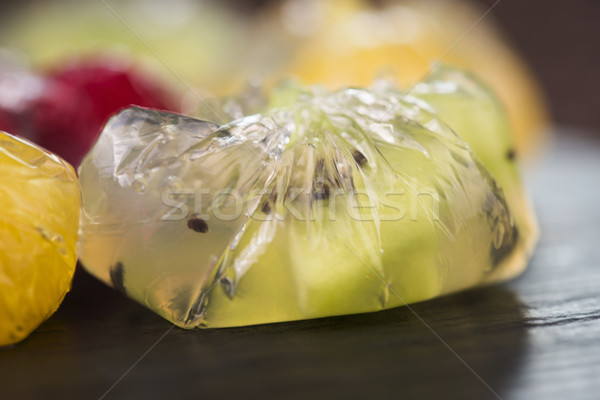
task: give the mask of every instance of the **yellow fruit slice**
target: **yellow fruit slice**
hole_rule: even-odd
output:
[[[26,141],[0,131],[0,224],[0,346],[13,344],[25,338],[56,310],[70,287],[77,259],[77,243],[80,212],[80,193],[78,180],[72,167],[60,158]]]
[[[506,43],[488,17],[476,23],[486,11],[472,6],[464,1],[406,1],[391,3],[378,8],[363,0],[336,1],[330,0],[295,1],[289,0],[274,14],[281,19],[280,29],[296,39],[298,49],[290,63],[279,76],[297,75],[307,83],[324,84],[333,88],[344,86],[367,86],[377,77],[393,78],[401,85],[409,87],[426,75],[438,60],[473,71],[491,86],[504,103],[515,138],[517,152],[523,155],[530,153],[537,147],[548,124],[547,111],[539,88],[532,74],[517,54]],[[309,26],[310,30],[297,32],[296,25]],[[293,4],[296,12],[290,12]]]

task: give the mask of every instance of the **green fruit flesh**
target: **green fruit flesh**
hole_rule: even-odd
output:
[[[410,93],[415,97],[426,102],[437,116],[446,123],[467,142],[475,154],[501,187],[512,214],[519,232],[519,246],[524,258],[531,256],[539,235],[537,221],[522,181],[510,127],[503,106],[500,101],[489,88],[475,77],[464,71],[446,66],[439,66],[423,84],[419,85]],[[514,268],[505,268],[502,272],[502,280],[518,275],[526,265],[526,262],[515,263]]]
[[[501,277],[506,268],[522,268],[525,261],[518,231],[501,188],[461,139],[424,107],[402,100],[395,89],[349,89],[331,93],[302,89],[262,114],[239,119],[221,127],[186,117],[132,108],[113,118],[80,168],[85,208],[81,259],[88,270],[181,327],[225,327],[374,311],[423,300],[470,287]]]

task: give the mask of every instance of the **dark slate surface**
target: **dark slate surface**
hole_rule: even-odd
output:
[[[411,306],[414,313],[405,307],[378,313],[272,325],[220,330],[186,331],[177,328],[78,270],[74,285],[60,310],[23,343],[0,352],[0,398],[133,399],[194,398],[293,398],[326,397],[450,399],[600,399],[600,145],[591,143],[561,140],[528,177],[541,222],[543,236],[529,270],[521,277],[507,284],[478,289]]]

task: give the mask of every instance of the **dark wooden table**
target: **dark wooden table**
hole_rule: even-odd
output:
[[[559,139],[540,165],[527,173],[542,226],[542,238],[530,267],[522,277],[507,284],[473,290],[412,306],[422,321],[406,308],[371,314],[223,330],[182,331],[80,271],[61,309],[22,344],[0,352],[0,399],[80,399],[261,398],[302,398],[317,397],[452,399],[600,399],[600,144]]]

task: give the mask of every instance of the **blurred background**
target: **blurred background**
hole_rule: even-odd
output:
[[[77,166],[108,116],[122,107],[133,104],[198,115],[203,104],[212,98],[250,93],[252,88],[267,89],[279,81],[293,77],[306,83],[337,87],[348,85],[370,85],[375,78],[392,79],[408,89],[438,60],[468,69],[486,81],[503,101],[513,128],[517,152],[527,158],[543,149],[552,127],[569,126],[561,132],[600,137],[600,113],[594,111],[600,87],[596,74],[600,66],[600,28],[595,19],[600,9],[600,3],[590,0],[559,1],[475,0],[284,0],[170,1],[50,1],[29,0],[16,2],[2,2],[0,32],[0,129],[26,137],[55,152]]]
[[[380,77],[408,89],[418,82],[438,59],[471,71],[494,89],[506,109],[519,159],[541,161],[526,171],[543,234],[530,268],[521,278],[510,283],[435,300],[382,313],[218,331],[186,332],[176,329],[154,350],[169,324],[78,269],[72,289],[61,309],[29,339],[5,354],[2,390],[48,397],[48,393],[105,393],[119,383],[115,393],[155,396],[195,388],[220,395],[259,394],[271,385],[284,395],[288,389],[311,390],[355,389],[364,394],[432,393],[431,398],[492,398],[489,385],[480,385],[471,372],[476,371],[504,398],[586,399],[598,392],[600,283],[599,223],[600,115],[598,108],[600,57],[600,2],[596,0],[202,0],[53,0],[0,1],[0,130],[23,136],[55,152],[77,167],[109,115],[131,104],[203,116],[203,105],[232,94],[248,103],[281,80],[292,79],[325,86],[370,85]],[[133,374],[120,381],[135,366]]]
[[[595,109],[600,91],[600,80],[597,75],[600,68],[600,25],[595,21],[600,12],[600,2],[592,0],[575,0],[566,2],[558,0],[531,0],[527,1],[503,0],[493,10],[492,17],[501,28],[506,37],[531,67],[540,82],[547,97],[553,119],[557,124],[590,128],[587,132],[600,135],[600,114]],[[491,1],[477,0],[477,4],[485,5]]]

